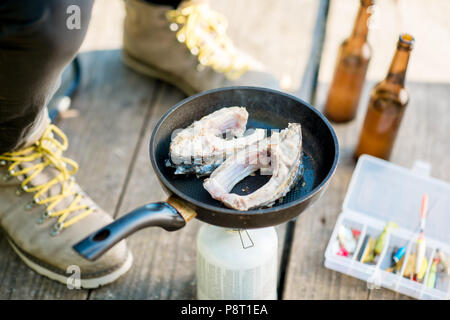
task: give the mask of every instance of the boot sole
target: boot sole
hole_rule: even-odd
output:
[[[9,236],[4,233],[6,238],[13,249],[16,253],[27,266],[39,274],[66,285],[68,285],[68,280],[71,279],[71,274],[69,277],[60,273],[55,272],[44,266],[44,263],[38,263],[35,258],[32,260],[27,256],[28,254],[24,252],[17,246],[14,243],[9,237]],[[108,274],[102,276],[90,278],[80,278],[80,287],[84,289],[94,289],[99,287],[113,282],[118,279],[121,275],[125,274],[131,267],[133,262],[133,258],[132,254],[128,251],[128,255],[125,261],[119,268],[112,272]]]
[[[169,83],[178,88],[182,91],[188,96],[196,94],[198,91],[193,88],[185,81],[179,77],[171,73],[165,72],[158,68],[154,66],[144,62],[132,56],[124,50],[122,52],[122,60],[124,63],[126,65],[137,72],[148,76],[162,80]]]

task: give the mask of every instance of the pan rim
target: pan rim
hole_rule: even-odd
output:
[[[159,120],[153,130],[150,141],[149,148],[150,157],[152,166],[158,178],[170,191],[186,201],[202,209],[209,211],[235,215],[239,214],[254,215],[274,213],[293,207],[311,198],[326,186],[336,170],[338,164],[339,154],[339,143],[335,131],[326,117],[314,107],[305,101],[293,95],[280,91],[263,87],[249,86],[230,86],[207,90],[186,98],[180,101],[170,108]],[[324,122],[331,134],[335,148],[335,152],[333,162],[329,171],[323,180],[314,188],[310,192],[295,200],[288,203],[281,204],[275,207],[262,208],[245,211],[241,211],[227,208],[222,208],[203,203],[187,195],[176,188],[172,184],[164,175],[161,171],[156,159],[154,150],[156,149],[155,140],[155,136],[165,119],[182,105],[199,97],[212,93],[224,91],[237,90],[252,90],[276,93],[297,101],[302,103],[319,117]]]

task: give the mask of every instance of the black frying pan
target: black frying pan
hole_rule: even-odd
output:
[[[190,97],[180,102],[173,107],[160,119],[153,132],[150,143],[150,157],[153,168],[164,189],[180,203],[186,203],[196,211],[198,219],[214,225],[232,228],[260,228],[276,225],[290,220],[302,212],[323,193],[335,171],[338,161],[338,142],[334,131],[324,116],[312,106],[298,98],[275,90],[253,87],[228,87],[204,92]],[[174,169],[165,166],[165,161],[168,157],[171,135],[174,130],[186,127],[196,120],[221,108],[229,106],[245,106],[249,114],[247,128],[285,129],[291,121],[302,125],[304,174],[298,185],[272,207],[253,210],[243,212],[227,208],[218,201],[214,200],[203,187],[203,180],[194,176],[174,176]],[[177,230],[187,224],[179,208],[164,202],[143,206],[131,212],[89,236],[73,248],[88,259],[96,259],[116,243],[141,228],[152,226],[159,226],[169,231]],[[248,177],[236,185],[232,192],[240,194],[253,192],[269,180],[271,176],[257,175]]]

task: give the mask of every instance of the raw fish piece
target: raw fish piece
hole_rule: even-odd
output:
[[[234,156],[229,158],[214,171],[209,178],[204,181],[204,187],[210,193],[213,198],[222,202],[227,206],[234,209],[242,211],[246,211],[253,208],[262,207],[269,207],[273,205],[277,199],[284,197],[298,181],[301,174],[300,168],[302,153],[302,137],[300,124],[294,123],[290,123],[287,128],[269,138],[265,139],[256,146],[249,146],[239,152]],[[241,196],[230,192],[236,184],[247,176],[259,169],[264,169],[268,167],[268,161],[273,171],[271,179],[267,183],[257,190],[250,194]],[[273,141],[278,139],[278,143]]]
[[[277,140],[277,132],[276,134],[259,142],[255,145],[249,146],[246,149],[239,152],[234,156],[228,159],[214,171],[210,178],[205,180],[203,184],[205,188],[211,195],[214,199],[221,200],[221,197],[230,192],[237,183],[249,175],[262,168],[268,167],[270,164],[270,152]]]
[[[248,134],[244,135],[248,118],[248,113],[244,107],[227,107],[216,111],[196,121],[188,127],[178,132],[174,133],[170,146],[170,160],[166,161],[166,166],[176,167],[175,174],[180,174],[195,173],[200,176],[209,174],[229,156],[234,153],[266,137],[266,133],[265,129],[248,130]],[[225,133],[230,139],[223,139]]]

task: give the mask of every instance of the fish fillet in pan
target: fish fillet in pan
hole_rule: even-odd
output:
[[[263,207],[269,207],[273,205],[277,199],[284,197],[298,181],[301,175],[302,143],[302,136],[300,124],[290,122],[289,126],[274,137],[278,139],[268,138],[259,142],[257,149],[255,145],[249,146],[239,152],[234,156],[229,158],[218,167],[204,183],[204,187],[211,195],[215,199],[220,201],[230,208],[242,211],[246,211],[254,208]],[[269,163],[272,170],[272,176],[268,182],[260,188],[252,193],[247,195],[240,195],[230,192],[237,183],[252,173],[258,170],[267,169]]]
[[[265,138],[266,134],[264,129],[249,130],[246,133],[246,128],[248,117],[248,113],[244,107],[225,107],[206,116],[195,122],[186,128],[174,133],[170,146],[170,160],[166,161],[166,165],[176,168],[175,174],[179,174],[196,173],[198,176],[207,175],[220,165],[229,155],[233,154],[249,145]],[[228,139],[223,138],[224,133]]]

